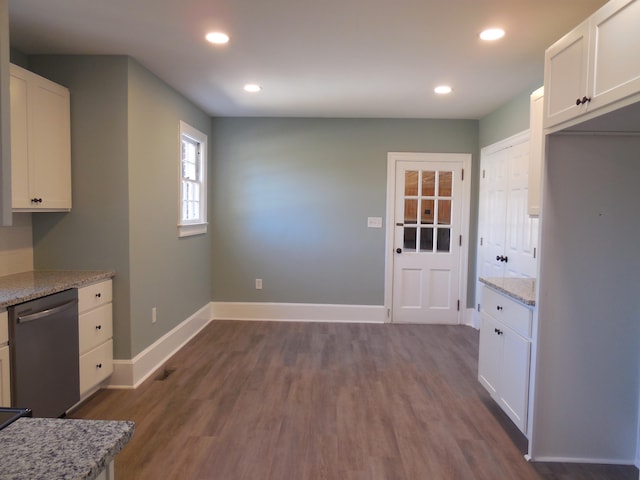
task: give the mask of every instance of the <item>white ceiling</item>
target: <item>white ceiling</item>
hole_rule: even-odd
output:
[[[126,54],[134,58],[213,116],[378,117],[479,119],[528,88],[542,83],[544,49],[606,2],[600,0],[9,0],[11,46],[26,54]],[[486,44],[477,39],[479,31],[489,26],[502,26],[508,35],[498,43]],[[217,48],[203,39],[210,30],[223,30],[231,36],[230,44]],[[442,98],[432,93],[435,86],[442,83],[453,85],[454,93]],[[251,81],[264,86],[259,94],[246,94],[241,87]]]

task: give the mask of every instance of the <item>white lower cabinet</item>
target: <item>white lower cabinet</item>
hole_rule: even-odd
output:
[[[10,374],[10,355],[8,343],[8,315],[6,310],[1,312],[0,313],[0,407],[11,407]]]
[[[527,420],[530,367],[532,310],[522,304],[487,287],[483,287],[481,317],[478,378],[481,383],[521,431],[527,434]]]
[[[101,282],[83,287],[78,290],[79,309],[79,340],[80,362],[80,392],[82,399],[90,394],[106,379],[113,373],[113,358],[112,285],[111,280]]]

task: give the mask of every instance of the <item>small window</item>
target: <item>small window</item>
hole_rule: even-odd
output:
[[[207,233],[206,202],[207,204],[206,182],[207,136],[184,122],[180,122],[180,204],[180,216],[178,226],[179,237]]]

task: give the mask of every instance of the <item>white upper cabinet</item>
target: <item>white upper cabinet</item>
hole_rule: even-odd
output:
[[[585,21],[549,48],[545,55],[545,129],[566,123],[563,127],[587,119],[593,118],[608,111],[637,101],[640,97],[640,57],[637,53],[640,49],[640,0],[611,0]]]
[[[10,65],[11,146],[12,182],[12,206],[14,211],[68,211],[71,207],[70,103],[70,97],[68,89],[15,65]]]

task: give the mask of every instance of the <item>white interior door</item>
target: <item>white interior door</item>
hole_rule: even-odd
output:
[[[459,323],[461,254],[463,213],[463,163],[462,159],[452,161],[438,160],[438,155],[425,154],[425,158],[435,159],[397,161],[395,175],[395,189],[393,279],[393,321],[409,323],[437,323],[450,324]]]

